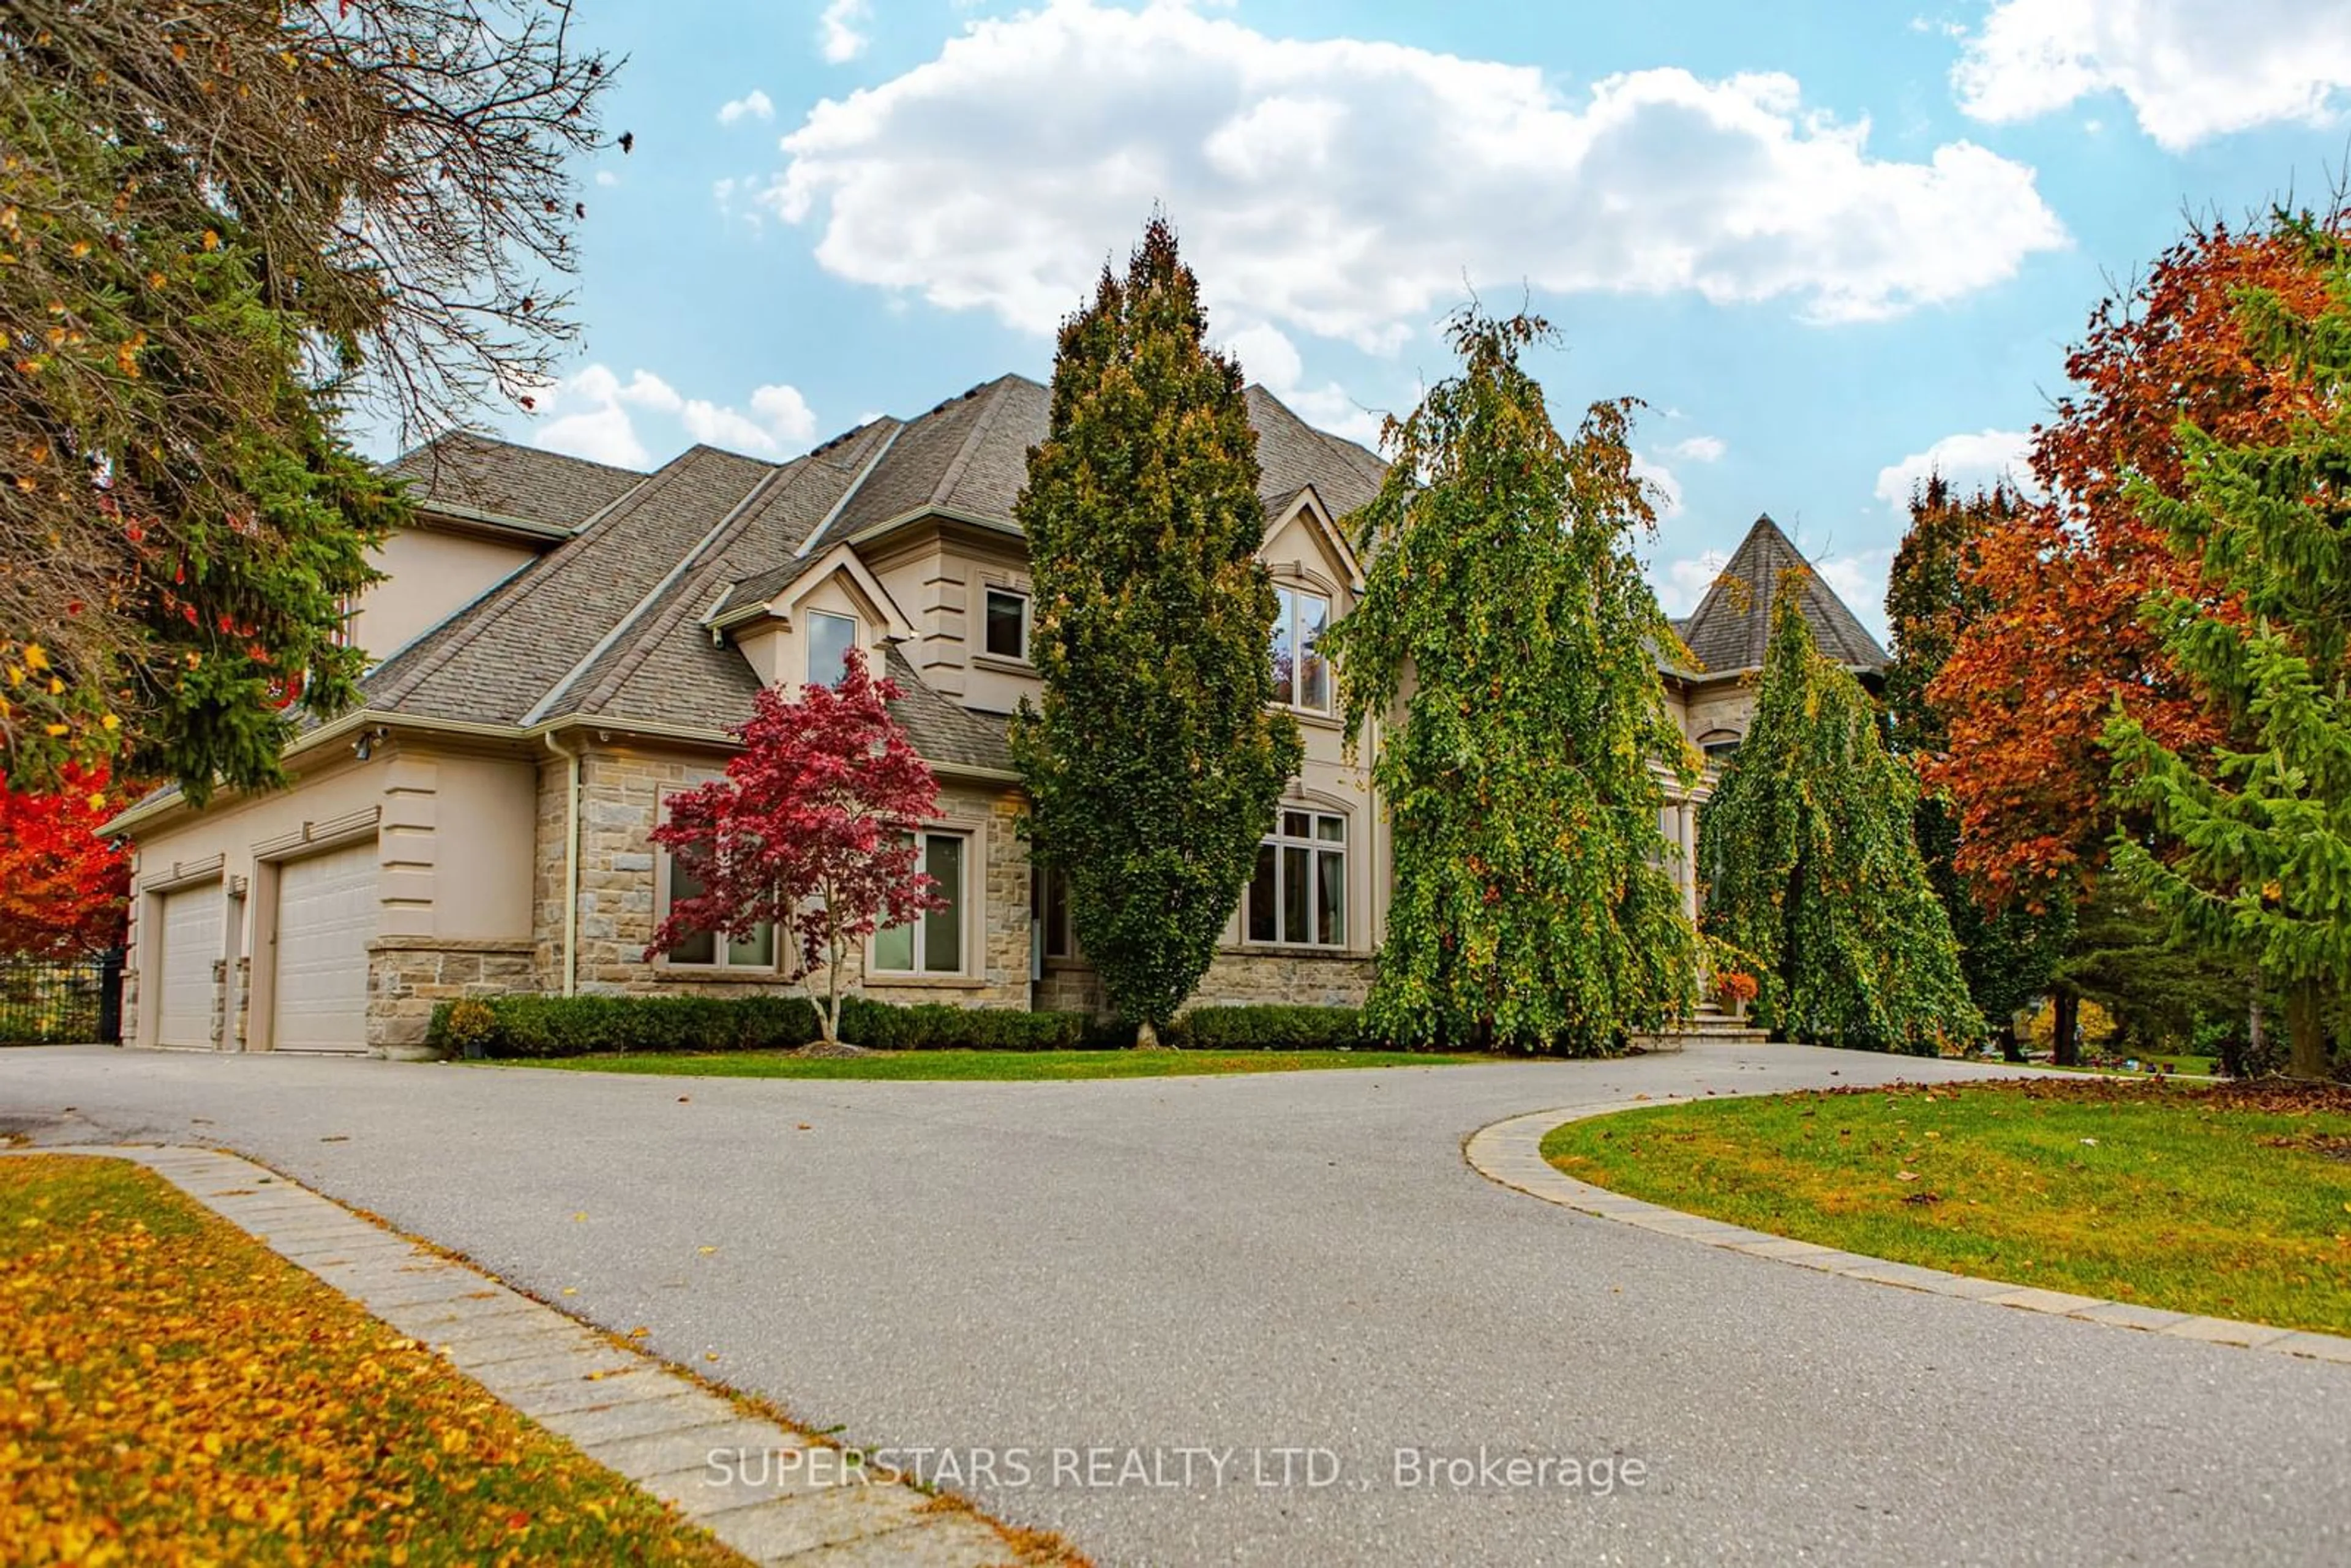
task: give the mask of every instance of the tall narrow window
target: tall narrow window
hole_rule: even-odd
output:
[[[857,621],[852,617],[823,612],[810,612],[806,616],[808,653],[806,683],[813,685],[835,685],[844,675],[848,655],[857,642]]]
[[[1065,873],[1040,866],[1032,873],[1032,907],[1041,931],[1041,952],[1047,958],[1068,958],[1075,956],[1075,942],[1071,922],[1069,883]]]
[[[1025,660],[1028,654],[1029,601],[1028,596],[1007,590],[991,588],[984,592],[984,649],[988,654],[1004,658]]]
[[[1329,713],[1332,704],[1330,670],[1321,644],[1330,623],[1331,601],[1326,596],[1286,587],[1277,589],[1278,612],[1272,636],[1272,662],[1277,701],[1317,713]]]
[[[959,975],[965,972],[965,936],[968,905],[967,870],[969,840],[961,834],[927,831],[911,835],[921,850],[917,867],[935,880],[934,892],[946,903],[944,909],[926,913],[909,924],[883,929],[873,936],[872,967],[878,972],[923,975]]]
[[[1280,811],[1276,831],[1260,843],[1254,874],[1245,895],[1244,935],[1249,942],[1340,946],[1346,942],[1346,820],[1339,815],[1292,809]]]

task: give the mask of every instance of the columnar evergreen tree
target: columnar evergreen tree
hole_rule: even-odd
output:
[[[1818,653],[1793,592],[1777,597],[1754,719],[1701,815],[1700,861],[1708,878],[1704,929],[1759,959],[1757,1020],[1785,1038],[1816,1043],[1933,1054],[1945,1040],[1972,1043],[1985,1034],[1983,1019],[1970,998],[1951,929],[1913,837],[1917,780],[1884,746],[1879,714],[1855,677]]]
[[[1197,285],[1166,219],[1154,216],[1122,279],[1105,267],[1092,304],[1063,323],[1053,376],[1049,437],[1033,451],[1015,516],[1027,535],[1034,587],[1032,652],[1044,685],[1041,708],[1024,704],[1012,727],[1012,747],[1030,795],[1032,852],[1068,880],[1076,937],[1118,1015],[1149,1045],[1197,985],[1246,883],[1282,789],[1302,758],[1295,720],[1274,709],[1270,642],[1277,601],[1258,554],[1266,527],[1255,445],[1236,361],[1207,348]]]
[[[1673,635],[1631,552],[1633,531],[1654,528],[1654,514],[1626,443],[1631,401],[1594,402],[1573,440],[1562,436],[1520,354],[1549,333],[1544,322],[1523,316],[1501,322],[1465,310],[1449,328],[1463,367],[1385,434],[1394,458],[1380,493],[1352,522],[1368,569],[1364,595],[1332,634],[1348,732],[1402,710],[1383,736],[1373,775],[1393,817],[1394,896],[1368,1012],[1371,1027],[1391,1040],[1590,1053],[1619,1048],[1629,1031],[1659,1027],[1694,999],[1696,950],[1658,825],[1664,793],[1654,763],[1694,778],[1697,759],[1665,707],[1654,655]]]
[[[2230,721],[2227,737],[2206,758],[2189,756],[2120,709],[2106,729],[2121,799],[2152,810],[2153,831],[2116,836],[2111,863],[2193,938],[2249,961],[2286,994],[2292,1074],[2318,1079],[2329,1071],[2325,1015],[2351,981],[2351,249],[2339,232],[2304,222],[2297,238],[2327,279],[2327,304],[2315,317],[2294,309],[2273,289],[2248,288],[2238,298],[2246,334],[2266,363],[2290,371],[2307,388],[2310,413],[2283,430],[2229,441],[2186,423],[2178,433],[2189,483],[2177,497],[2141,483],[2132,493],[2149,520],[2203,563],[2199,591],[2149,594],[2143,612],[2172,660],[2220,704]]]
[[[1985,615],[1991,597],[1976,572],[1976,543],[1987,529],[2007,526],[2024,504],[2002,485],[1963,497],[1937,474],[1910,497],[1911,524],[1892,566],[1886,603],[1895,644],[1884,687],[1892,746],[1913,768],[1931,768],[1949,754],[1949,722],[1933,700],[1931,688],[1959,637]],[[2003,897],[1958,869],[1961,835],[1959,812],[1944,789],[1928,785],[1919,795],[1913,823],[1918,846],[1959,946],[1961,967],[1970,996],[2012,1060],[2022,1055],[2011,1022],[2018,1010],[2047,989],[2074,924],[2070,886],[2035,910],[2012,892]],[[2071,1009],[2060,1007],[2059,1060],[2072,1056]]]

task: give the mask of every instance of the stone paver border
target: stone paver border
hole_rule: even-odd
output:
[[[398,1333],[425,1343],[499,1399],[682,1514],[754,1563],[805,1568],[844,1568],[883,1563],[918,1568],[977,1568],[1017,1562],[1019,1552],[985,1519],[879,1475],[854,1479],[840,1459],[810,1458],[826,1447],[777,1422],[758,1418],[652,1357],[618,1347],[601,1333],[479,1271],[446,1259],[266,1168],[226,1152],[186,1146],[68,1145],[0,1151],[18,1155],[77,1155],[125,1159],[151,1169],[284,1258],[348,1295]],[[714,1453],[736,1461],[714,1467]]]
[[[2147,1332],[2173,1338],[2230,1345],[2351,1364],[2351,1338],[2185,1313],[1964,1275],[1879,1259],[1775,1235],[1648,1203],[1571,1177],[1544,1160],[1540,1147],[1550,1131],[1573,1121],[1661,1105],[1693,1103],[1695,1096],[1673,1095],[1585,1103],[1520,1114],[1482,1127],[1463,1142],[1464,1158],[1473,1170],[1499,1185],[1594,1217],[1722,1249],[1859,1281]]]

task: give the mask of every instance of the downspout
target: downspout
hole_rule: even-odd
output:
[[[580,753],[559,743],[552,730],[543,736],[549,749],[566,758],[566,783],[565,833],[563,850],[564,918],[561,965],[561,993],[567,997],[576,993],[579,889],[580,885],[579,833],[582,769]]]

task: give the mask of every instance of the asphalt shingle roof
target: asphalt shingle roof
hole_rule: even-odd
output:
[[[435,501],[555,528],[574,528],[646,477],[640,472],[454,431],[397,457],[385,471],[410,481],[410,497],[428,510]]]
[[[697,445],[644,480],[574,536],[372,672],[364,685],[369,706],[493,724],[518,724],[579,665],[716,526],[778,468],[757,460]]]
[[[715,610],[768,600],[830,547],[877,524],[935,509],[1009,524],[1031,446],[1047,434],[1049,391],[1028,377],[1005,376],[909,421],[877,420],[783,465],[697,446],[650,476],[453,436],[399,460],[394,471],[432,474],[437,485],[465,481],[467,507],[576,527],[576,534],[372,672],[365,684],[369,706],[483,723],[520,725],[573,714],[720,733],[747,716],[758,678],[739,650],[714,643],[706,624]],[[1384,467],[1368,451],[1308,427],[1261,387],[1248,392],[1268,499],[1284,503],[1311,483],[1335,514],[1353,509],[1374,495]],[[903,690],[893,709],[924,756],[934,762],[1008,770],[1004,719],[968,711],[925,683],[894,649],[885,670]],[[538,498],[517,490],[536,478],[549,489]]]
[[[1884,650],[1771,517],[1760,517],[1691,616],[1677,625],[1686,643],[1709,674],[1728,674],[1761,667],[1768,644],[1772,610],[1780,594],[1793,588],[1817,646],[1833,662],[1858,668],[1880,668],[1888,662]]]

